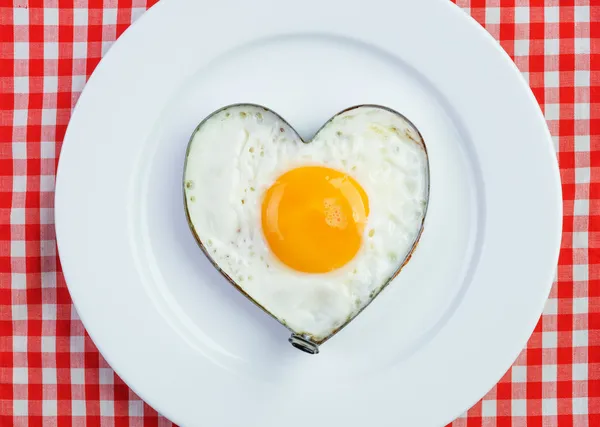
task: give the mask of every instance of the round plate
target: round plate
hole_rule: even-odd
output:
[[[115,43],[91,77],[77,105],[65,137],[57,175],[56,224],[60,257],[71,295],[88,332],[110,365],[144,400],[178,424],[205,426],[259,425],[264,426],[356,426],[441,425],[461,414],[487,392],[510,366],[532,332],[550,288],[558,256],[561,221],[561,196],[558,170],[550,136],[535,99],[513,63],[489,34],[449,1],[371,1],[356,6],[353,2],[307,0],[295,3],[266,0],[236,3],[164,0],[150,10]],[[428,147],[431,171],[429,211],[420,245],[399,277],[351,324],[323,346],[318,356],[309,356],[289,346],[287,330],[246,300],[214,270],[196,245],[185,221],[181,181],[186,144],[193,129],[207,114],[224,105],[241,102],[265,105],[282,115],[306,140],[335,112],[356,104],[381,104],[401,112],[418,127]]]

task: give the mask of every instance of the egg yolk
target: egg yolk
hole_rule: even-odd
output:
[[[270,249],[280,261],[295,270],[308,273],[324,273],[338,268],[349,262],[359,250],[366,221],[369,211],[368,199],[366,193],[356,180],[344,173],[330,168],[318,166],[306,166],[290,170],[279,177],[276,181],[266,192],[262,205],[262,228]]]

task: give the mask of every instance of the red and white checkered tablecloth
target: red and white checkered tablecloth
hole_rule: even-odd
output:
[[[0,0],[0,426],[166,426],[172,424],[143,402],[114,374],[86,333],[71,302],[57,256],[53,218],[53,190],[57,162],[70,114],[86,81],[113,41],[156,0]],[[458,4],[490,32],[515,61],[532,88],[544,112],[558,153],[564,200],[563,240],[556,281],[544,312],[530,340],[511,369],[485,397],[451,425],[458,426],[600,426],[600,0],[458,0]]]

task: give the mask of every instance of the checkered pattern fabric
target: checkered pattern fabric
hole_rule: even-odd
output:
[[[112,43],[155,0],[0,0],[0,426],[164,426],[172,424],[144,403],[113,373],[86,333],[72,305],[57,256],[53,220],[53,190],[57,161],[70,114],[88,77]],[[512,368],[486,396],[451,425],[458,426],[600,426],[600,0],[458,0],[458,4],[490,32],[515,61],[532,88],[549,124],[560,164],[564,199],[563,243],[556,280],[544,312],[532,336]]]

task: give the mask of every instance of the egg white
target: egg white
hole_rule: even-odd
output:
[[[308,335],[318,342],[327,337],[366,305],[398,269],[409,254],[421,228],[428,196],[428,167],[426,154],[413,127],[399,116],[385,109],[367,106],[351,109],[327,123],[310,143],[305,144],[292,128],[276,114],[260,107],[243,105],[224,109],[207,119],[196,132],[189,147],[184,180],[188,214],[191,224],[208,252],[221,269],[258,303],[296,332]],[[296,271],[281,263],[271,252],[264,238],[261,226],[261,205],[265,191],[287,170],[306,165],[321,165],[345,172],[358,181],[367,194],[370,210],[361,248],[353,260],[340,269],[324,274],[307,274]]]

